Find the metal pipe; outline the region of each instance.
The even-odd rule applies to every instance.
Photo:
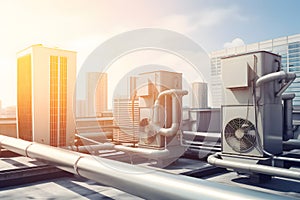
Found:
[[[188,94],[188,91],[184,90],[176,89],[172,89],[170,90],[166,90],[160,93],[157,98],[155,102],[154,107],[153,121],[155,125],[154,126],[158,134],[162,135],[167,137],[175,135],[179,129],[180,124],[179,123],[179,108],[178,95],[180,99],[183,96]],[[159,126],[160,119],[159,118],[159,101],[161,97],[165,96],[166,95],[172,95],[172,124],[170,128],[163,128]]]
[[[78,152],[92,154],[96,154],[99,152],[97,151],[104,150],[113,150],[114,148],[114,144],[110,143],[105,143],[101,144],[93,145],[77,146],[69,146],[65,149],[73,150],[74,152],[74,150]]]
[[[291,139],[287,141],[283,141],[283,149],[287,151],[294,149],[300,149],[300,140],[298,139]]]
[[[287,157],[276,156],[274,157],[273,158],[273,159],[278,160],[288,161],[293,162],[300,162],[300,159]]]
[[[263,174],[276,176],[283,177],[300,180],[300,173],[298,172],[287,169],[277,167],[269,166],[258,164],[253,164],[238,162],[223,160],[219,158],[220,154],[216,153],[217,154],[210,155],[207,160],[208,162],[209,163],[215,166],[239,170],[243,172],[254,173],[259,173]]]
[[[21,140],[0,135],[1,146],[8,150],[13,151],[25,156],[45,162],[49,164],[54,165],[61,169],[118,189],[137,196],[147,199],[219,199],[270,199],[274,200],[278,199],[291,199],[291,198],[274,194],[270,194],[263,192],[255,191],[248,189],[224,185],[208,181],[185,176],[167,173],[147,167],[136,166],[107,159],[83,154],[45,145]]]
[[[107,137],[105,135],[107,134],[103,133],[104,134],[98,133],[90,133],[84,134],[80,133],[82,134],[75,134],[75,136],[85,141],[87,141],[91,143],[98,144],[102,144],[107,141]]]
[[[296,74],[291,72],[280,71],[278,72],[274,72],[263,76],[259,78],[256,82],[256,87],[258,87],[268,82],[274,81],[279,79],[283,80],[282,79],[294,80],[296,78]]]
[[[115,145],[111,143],[100,143],[91,139],[80,136],[80,138],[85,139],[90,142],[97,144],[97,145],[76,146],[69,146],[67,149],[80,152],[83,153],[93,154],[100,150],[109,150],[114,149],[118,151],[140,154],[141,156],[153,159],[165,158],[169,156],[170,154],[169,150],[167,149],[153,149],[139,148],[121,145]]]
[[[284,94],[283,93],[282,98],[284,102],[284,133],[283,138],[285,141],[293,138],[293,129],[294,131],[293,124],[292,114],[293,108],[293,99],[295,96],[294,92],[289,94]]]
[[[175,95],[173,92],[172,97],[172,123],[170,128],[161,128],[158,130],[158,134],[162,135],[167,137],[175,135],[179,129],[179,118],[178,113],[179,113],[178,109],[177,100]]]
[[[116,150],[126,152],[134,153],[142,155],[144,157],[150,158],[152,159],[165,158],[169,156],[170,155],[170,151],[167,149],[158,150],[160,149],[153,149],[139,148],[131,147],[120,145],[115,145],[114,148]]]
[[[283,93],[292,83],[295,79],[296,77],[296,76],[294,73],[295,76],[290,79],[288,79],[288,82],[284,84],[284,86],[280,88],[281,89],[277,92],[276,93],[276,97],[280,97]]]

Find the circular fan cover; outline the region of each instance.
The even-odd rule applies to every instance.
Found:
[[[255,126],[250,122],[247,120],[240,118],[236,118],[227,123],[224,132],[225,139],[228,145],[235,151],[241,153],[247,152],[249,151],[255,146],[256,140]]]

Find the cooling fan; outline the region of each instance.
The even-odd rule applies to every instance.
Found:
[[[224,132],[225,139],[228,145],[235,151],[240,153],[244,153],[249,151],[255,147],[256,141],[256,133],[255,126],[249,121],[245,119],[239,118],[235,118],[227,123]]]

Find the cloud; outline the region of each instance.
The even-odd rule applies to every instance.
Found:
[[[245,45],[244,41],[240,38],[236,38],[231,41],[232,42],[227,42],[224,44],[224,48],[229,48],[241,46]]]

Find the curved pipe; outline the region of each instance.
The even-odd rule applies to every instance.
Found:
[[[300,180],[300,173],[295,171],[292,171],[288,169],[283,169],[283,168],[267,166],[259,164],[253,164],[245,163],[223,160],[219,158],[220,154],[216,153],[217,154],[210,155],[207,160],[209,164],[211,164],[215,166],[226,168],[239,170],[243,172],[257,173],[275,176],[285,177],[288,178]]]
[[[169,128],[161,128],[158,130],[158,134],[160,134],[160,135],[168,137],[173,136],[176,134],[179,129],[179,123],[172,123],[171,127]]]
[[[169,89],[171,90],[166,90],[160,93],[159,94],[155,103],[159,103],[157,102],[162,96],[167,95],[174,94],[178,95],[183,96],[188,94],[188,91],[179,89]]]
[[[268,82],[274,81],[279,79],[283,79],[294,80],[296,78],[296,74],[291,72],[280,71],[278,72],[274,72],[263,76],[258,79],[257,79],[256,83],[256,87],[258,87]]]
[[[154,105],[154,110],[153,121],[155,125],[154,126],[156,127],[157,133],[163,136],[169,137],[175,135],[179,129],[179,110],[178,99],[177,101],[178,95],[181,99],[183,96],[188,94],[188,91],[184,90],[176,89],[172,89],[170,90],[166,90],[160,93],[157,98]],[[157,123],[158,125],[160,121],[159,116],[159,100],[166,95],[172,95],[172,124],[170,128],[163,128],[158,126]]]
[[[0,135],[1,146],[8,150],[13,151],[22,155],[45,162],[49,164],[54,165],[61,169],[95,181],[99,183],[107,185],[137,196],[147,199],[209,199],[207,200],[216,199],[220,200],[231,199],[238,199],[242,200],[251,199],[277,200],[282,199],[293,199],[288,197],[256,191],[248,189],[230,186],[185,176],[172,174],[149,168],[127,164],[103,158],[83,154],[41,144],[35,143]]]

